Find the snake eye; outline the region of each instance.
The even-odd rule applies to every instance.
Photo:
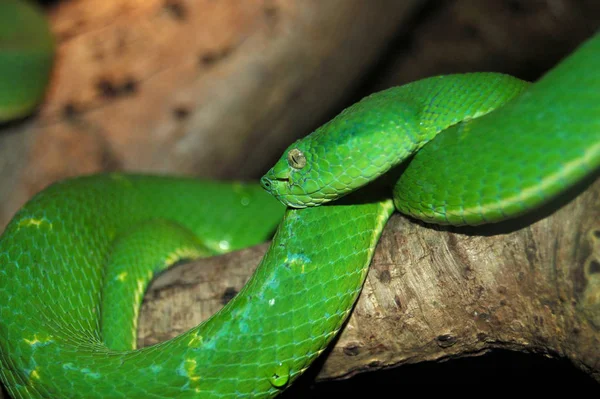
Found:
[[[295,169],[302,169],[306,164],[306,158],[304,154],[300,150],[296,149],[291,149],[288,153],[287,159],[289,166],[290,166]]]

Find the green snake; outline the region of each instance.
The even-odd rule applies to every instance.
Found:
[[[379,236],[394,209],[427,222],[456,225],[495,222],[520,215],[541,205],[600,168],[600,38],[598,34],[533,85],[503,74],[479,73],[433,77],[376,93],[351,106],[315,132],[291,145],[258,184],[201,181],[185,178],[116,174],[86,176],[56,183],[32,198],[14,217],[0,239],[0,378],[14,398],[267,398],[279,394],[310,366],[342,327],[360,291]],[[149,347],[135,349],[136,319],[145,288],[154,275],[181,260],[227,252],[265,241],[278,224],[270,247],[252,277],[238,295],[208,320],[174,339]],[[410,163],[393,185],[393,198],[384,183],[378,188],[366,184],[379,176],[393,177],[398,165],[410,157]],[[21,108],[2,96],[2,111]]]
[[[0,0],[0,123],[26,116],[38,105],[44,94],[51,70],[54,50],[54,40],[50,32],[49,26],[44,16],[33,4],[20,0]]]

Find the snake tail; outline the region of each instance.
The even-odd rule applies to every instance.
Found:
[[[0,123],[24,117],[33,111],[43,98],[49,80],[53,62],[55,44],[49,25],[42,12],[32,2],[19,0],[1,0],[0,5]]]

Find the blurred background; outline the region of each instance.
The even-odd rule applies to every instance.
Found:
[[[600,3],[596,0],[223,0],[56,0],[39,2],[50,21],[57,43],[55,64],[45,101],[33,116],[0,127],[0,232],[14,213],[29,197],[56,180],[75,175],[120,170],[167,174],[180,174],[215,179],[257,179],[293,140],[302,137],[352,103],[370,93],[432,75],[473,71],[501,71],[533,81],[600,28]],[[594,382],[568,362],[523,354],[500,352],[480,357],[411,366],[359,376],[348,381],[314,384],[310,374],[285,397],[329,397],[333,394],[352,396],[362,390],[378,395],[406,384],[485,384],[489,386],[560,384],[599,389]]]

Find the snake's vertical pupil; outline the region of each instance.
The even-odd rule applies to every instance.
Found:
[[[302,169],[306,164],[306,158],[304,154],[299,150],[294,148],[288,152],[288,158],[287,156],[288,163],[292,168],[297,169]]]

